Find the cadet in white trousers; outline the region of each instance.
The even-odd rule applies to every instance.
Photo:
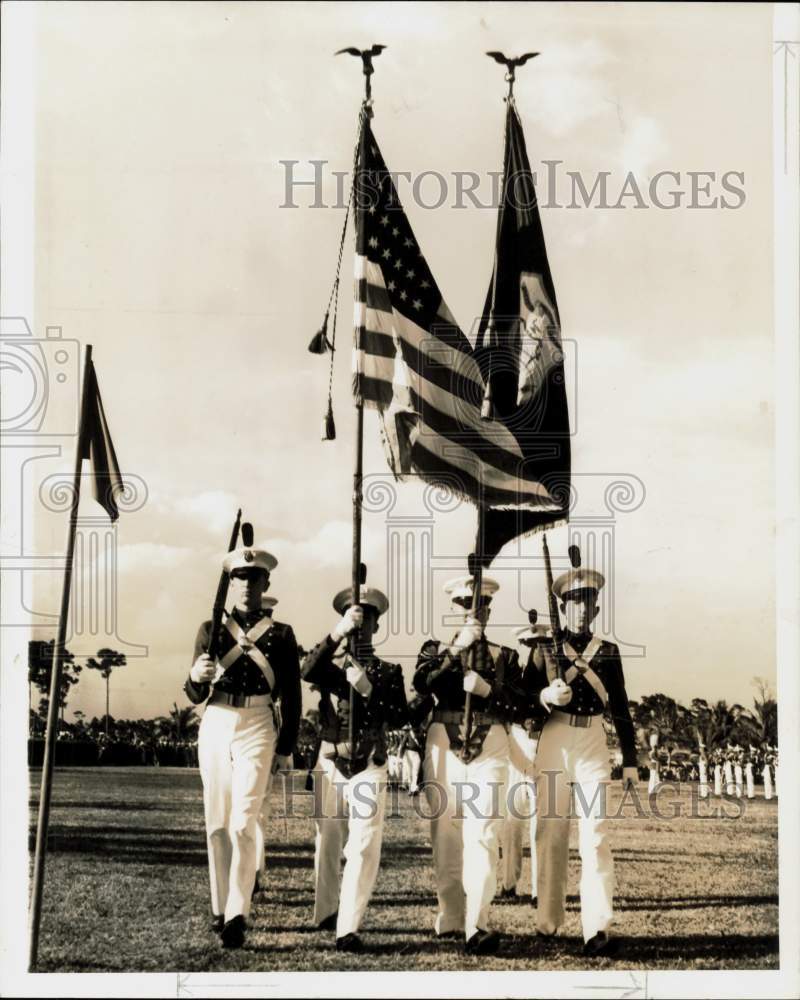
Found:
[[[712,753],[712,758],[714,762],[713,772],[714,776],[714,795],[718,797],[722,795],[723,789],[722,759],[720,749],[715,749]]]
[[[724,764],[723,769],[725,785],[725,794],[731,797],[735,795],[736,788],[734,780],[733,759],[733,750],[729,743],[725,753]]]
[[[365,947],[358,933],[375,883],[379,867],[388,775],[386,731],[404,726],[409,717],[401,667],[384,662],[375,655],[372,643],[380,615],[388,609],[388,600],[378,589],[363,587],[359,605],[352,606],[352,589],[342,591],[334,598],[333,607],[342,617],[334,629],[303,659],[302,677],[320,690],[321,747],[314,773],[315,799],[315,891],[314,922],[319,929],[335,929],[337,951],[360,952]],[[347,653],[340,667],[333,658],[342,641],[355,632],[357,636],[354,654]],[[353,692],[353,745],[349,741],[351,688]],[[342,853],[346,862],[340,883]]]
[[[707,798],[709,793],[708,780],[708,762],[704,747],[701,747],[698,761],[699,783],[699,797],[703,798]]]
[[[654,795],[658,787],[660,779],[660,764],[658,748],[658,743],[659,737],[657,732],[652,732],[649,737],[649,744],[648,765],[649,769],[648,790],[648,795]]]
[[[297,646],[291,627],[273,621],[261,608],[261,599],[277,560],[264,550],[250,547],[229,552],[222,565],[229,574],[233,608],[221,630],[216,661],[207,654],[211,637],[211,621],[200,626],[195,646],[195,659],[184,690],[195,705],[208,700],[199,731],[198,752],[203,791],[208,851],[213,929],[220,933],[224,948],[242,947],[258,863],[256,842],[260,810],[273,766],[288,768],[299,725],[300,688]],[[281,700],[282,722],[278,733],[274,706],[277,699]]]
[[[734,758],[733,762],[734,770],[734,784],[736,797],[740,798],[743,796],[744,786],[743,788],[744,779],[742,761],[743,763],[743,750],[738,744],[734,746]]]
[[[521,724],[512,724],[509,731],[509,758],[507,815],[503,826],[502,847],[502,876],[501,897],[516,897],[518,886],[522,873],[524,831],[527,825],[530,832],[531,883],[532,902],[536,906],[537,878],[536,837],[536,775],[535,760],[539,734],[533,735]]]
[[[610,778],[610,761],[602,720],[605,709],[610,709],[623,756],[623,786],[633,785],[638,777],[635,738],[617,645],[592,636],[590,626],[599,611],[596,602],[605,579],[596,571],[580,568],[561,575],[552,586],[566,620],[565,638],[557,651],[544,643],[535,657],[538,666],[546,666],[539,698],[549,713],[538,746],[537,825],[538,877],[537,933],[555,935],[565,920],[571,792],[575,789],[575,807],[579,820],[581,918],[586,955],[611,955],[616,950],[609,934],[613,915],[614,871],[610,842],[610,825],[605,798]]]
[[[431,816],[431,835],[438,904],[434,928],[436,937],[463,937],[465,952],[478,955],[496,953],[501,936],[489,928],[490,907],[496,891],[500,841],[504,822],[509,753],[508,728],[514,709],[531,700],[528,692],[524,689],[517,651],[487,642],[483,633],[491,598],[499,584],[483,576],[480,600],[475,618],[470,613],[475,578],[462,576],[444,586],[465,622],[452,643],[442,649],[435,639],[422,646],[413,685],[420,695],[434,697],[436,704],[427,734],[424,768],[425,791]],[[465,728],[466,692],[471,694],[472,722],[469,733]]]
[[[762,774],[763,775],[764,791],[764,798],[770,801],[773,797],[773,785],[770,764],[765,762]]]
[[[752,800],[755,796],[754,763],[757,758],[757,753],[756,748],[751,745],[748,750],[748,754],[744,770],[745,777],[747,798]]]
[[[421,727],[409,724],[403,729],[398,747],[398,757],[401,763],[402,782],[405,786],[410,796],[418,795],[422,760],[421,752],[425,738]]]
[[[536,755],[542,719],[534,717],[528,706],[524,706],[515,715],[509,730],[509,762],[507,812],[502,838],[502,882],[500,892],[501,898],[515,898],[522,872],[524,831],[529,828],[532,903],[536,905],[537,882],[536,835]],[[552,634],[542,625],[533,625],[516,630],[516,640],[529,650],[525,671],[536,669],[532,661],[532,651],[536,644]]]
[[[274,775],[271,772],[265,791],[256,829],[256,854],[258,861],[258,866],[254,889],[254,893],[264,886],[264,878],[266,870],[266,844],[268,836],[268,827],[270,815],[270,801]],[[278,602],[277,598],[263,594],[261,601],[261,606],[267,616],[272,617],[274,608]]]

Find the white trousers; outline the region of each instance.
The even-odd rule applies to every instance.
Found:
[[[764,794],[765,799],[770,800],[773,796],[773,785],[771,769],[770,765],[765,765],[763,770]]]
[[[652,795],[656,792],[659,782],[659,771],[656,769],[650,768],[649,772],[648,791],[648,795]]]
[[[744,773],[745,777],[747,798],[752,800],[755,796],[755,788],[753,766],[749,761],[745,766]]]
[[[570,811],[573,785],[576,793],[575,810],[579,823],[579,848],[581,860],[580,898],[583,935],[586,942],[599,932],[608,932],[613,915],[614,869],[609,837],[606,796],[610,775],[609,754],[600,715],[593,718],[592,726],[584,728],[573,727],[556,720],[555,716],[546,722],[539,743],[537,759],[538,777],[537,783],[538,815],[536,838],[538,861],[538,882],[537,931],[547,935],[555,934],[564,922],[568,867]]]
[[[731,761],[726,761],[723,766],[723,770],[725,782],[725,794],[731,796],[735,795],[735,786],[734,781],[733,766]]]
[[[467,765],[451,750],[446,728],[442,723],[433,722],[428,731],[424,770],[425,790],[431,817],[431,836],[438,902],[438,911],[435,923],[435,933],[464,932],[469,939],[478,930],[488,930],[489,910],[496,891],[500,839],[504,822],[509,750],[508,735],[504,726],[494,725],[489,729],[480,755]]]
[[[320,923],[338,910],[336,938],[358,932],[376,881],[380,859],[388,773],[386,764],[379,766],[370,762],[365,770],[347,779],[325,755],[334,751],[333,745],[323,741],[314,773],[315,785],[315,894],[314,923]],[[340,885],[341,858],[344,853],[345,863]]]
[[[723,788],[722,781],[722,769],[720,764],[714,764],[714,794],[721,797]]]
[[[403,762],[404,779],[409,792],[416,792],[419,788],[419,779],[422,761],[420,753],[415,750],[406,750],[404,755]]]
[[[502,836],[503,873],[502,882],[503,889],[516,888],[521,876],[522,868],[524,829],[529,823],[531,866],[531,893],[535,898],[537,890],[536,828],[535,763],[538,740],[531,738],[522,726],[512,724],[509,734],[509,760],[507,805],[508,809]]]
[[[256,842],[259,815],[270,775],[276,738],[273,709],[269,705],[241,708],[218,704],[207,705],[200,725],[198,743],[199,768],[203,785],[212,910],[215,915],[224,915],[226,921],[238,915],[248,916],[257,866]]]
[[[702,759],[698,762],[699,776],[699,795],[702,799],[708,797],[709,792],[708,783],[708,770],[706,761]]]
[[[735,793],[736,797],[742,797],[743,793],[743,770],[741,764],[734,764],[735,786]]]

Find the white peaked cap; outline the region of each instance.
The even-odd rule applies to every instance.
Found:
[[[532,626],[530,625],[515,629],[513,634],[518,642],[527,645],[533,642],[552,638],[552,631],[549,625],[538,623]]]
[[[389,608],[388,598],[377,588],[362,586],[360,590],[359,606],[368,605],[375,608],[380,616]],[[352,605],[353,589],[349,587],[339,592],[333,600],[333,606],[337,613],[342,614]]]
[[[599,593],[605,582],[604,576],[596,570],[581,567],[568,571],[557,578],[553,585],[552,592],[558,599],[563,601],[567,595],[573,592],[583,590],[591,590]]]
[[[247,547],[233,550],[227,553],[223,561],[223,569],[229,573],[236,569],[251,568],[262,569],[269,573],[277,566],[277,560],[272,554],[261,548]]]
[[[449,595],[452,602],[472,599],[474,587],[474,577],[467,575],[451,579],[444,586],[444,592]],[[499,583],[492,578],[481,575],[481,596],[491,598],[499,588]]]

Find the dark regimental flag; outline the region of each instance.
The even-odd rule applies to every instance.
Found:
[[[542,481],[557,504],[554,510],[522,504],[504,510],[492,505],[485,511],[483,552],[489,561],[510,539],[566,521],[569,510],[570,478],[570,432],[559,315],[523,130],[512,98],[507,105],[504,172],[497,230],[496,255],[475,353],[483,375],[491,387],[490,396],[494,413],[514,434],[524,455],[519,476]]]
[[[542,481],[542,467],[530,468],[514,429],[501,420],[483,420],[480,412],[486,384],[471,346],[450,313],[412,231],[368,121],[364,122],[355,192],[356,218],[354,391],[358,400],[380,412],[385,449],[390,466],[397,477],[412,476],[437,484],[482,507],[557,513],[561,508]]]
[[[124,486],[103,406],[93,362],[89,360],[85,374],[86,384],[84,397],[85,407],[82,415],[83,427],[81,432],[83,445],[81,457],[90,460],[92,468],[92,487],[94,498],[108,513],[113,522],[120,516],[115,499],[124,493]]]
[[[521,354],[512,378],[521,402],[498,407],[496,419],[481,414],[488,377],[505,404],[508,378],[494,385],[501,370],[490,336],[482,350],[476,353],[450,313],[415,238],[369,124],[364,122],[355,191],[356,221],[354,391],[358,400],[379,411],[387,460],[396,477],[412,476],[441,486],[474,503],[485,517],[482,556],[487,564],[514,535],[548,526],[565,517],[564,495],[569,473],[568,437],[558,437],[559,450],[549,438],[557,408],[546,393],[557,388],[555,375],[561,371],[561,433],[567,434],[567,417],[555,300],[541,240],[544,267],[533,268],[537,258],[515,249],[516,282],[515,321],[525,324],[525,336],[516,335],[532,356]],[[499,271],[507,265],[513,239],[528,240],[532,226],[501,224],[498,229],[498,279],[491,284],[505,290],[514,279]],[[538,350],[527,346],[538,337]]]

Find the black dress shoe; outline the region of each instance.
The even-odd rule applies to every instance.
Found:
[[[338,917],[338,911],[337,911],[325,918],[316,925],[318,930],[335,930]]]
[[[499,894],[500,899],[511,898],[517,898],[517,894],[516,887],[510,887],[508,888],[502,888]]]
[[[536,895],[532,895],[531,899],[531,903],[533,907],[537,907],[538,905],[538,898]]]
[[[351,932],[336,940],[336,947],[337,951],[356,953],[362,952],[365,948],[361,939],[356,933]]]
[[[224,925],[224,915],[215,915],[213,913],[209,925],[209,930],[213,933],[220,934]]]
[[[599,932],[584,944],[583,950],[583,954],[592,957],[612,957],[617,954],[618,947],[617,943],[604,932]]]
[[[241,948],[244,942],[246,926],[245,920],[242,915],[238,915],[225,923],[221,931],[221,939],[223,948],[234,949]]]
[[[467,954],[482,955],[488,955],[495,954],[499,948],[500,940],[500,934],[495,931],[485,931],[480,929],[465,942],[465,951]]]

